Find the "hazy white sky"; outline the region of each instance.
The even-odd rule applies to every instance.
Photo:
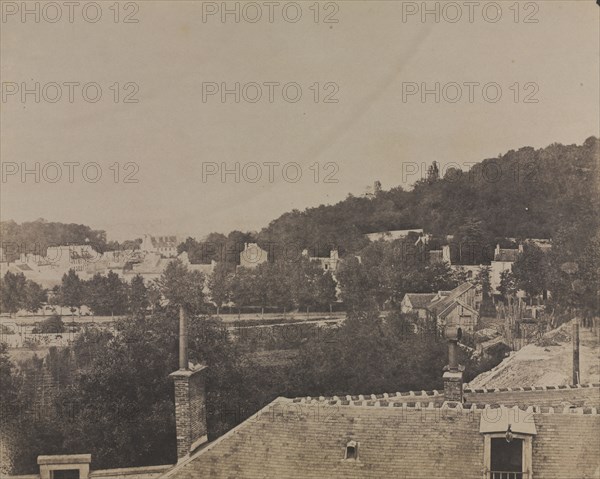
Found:
[[[74,10],[71,24],[68,4],[27,3],[33,11],[39,7],[40,23],[30,13],[22,22],[21,2],[4,2],[0,41],[2,75],[1,138],[2,172],[0,218],[29,221],[41,217],[54,221],[83,223],[107,230],[110,238],[123,239],[148,233],[202,236],[212,231],[259,229],[284,212],[339,201],[350,192],[357,195],[378,179],[384,188],[413,183],[418,177],[405,175],[409,163],[468,164],[525,146],[542,147],[554,142],[579,144],[599,131],[599,8],[593,1],[480,2],[471,13],[463,1],[454,3],[462,10],[462,18],[452,24],[458,10],[440,5],[439,23],[432,14],[420,19],[421,2],[354,0],[318,4],[319,22],[315,22],[315,1],[283,2],[273,7],[273,23],[269,22],[269,5],[262,1],[241,9],[239,24],[231,13],[223,24],[219,11],[203,20],[203,12],[221,8],[221,2],[163,1],[120,2],[99,2],[103,16],[95,23],[85,21],[80,7]],[[224,184],[218,173],[203,180],[202,170],[226,163],[232,169],[237,161],[241,168],[250,162],[262,164],[262,179],[254,183],[228,175]],[[219,94],[203,97],[203,84],[214,83],[236,84],[259,83],[263,97],[252,104],[257,88],[248,85],[238,104],[230,94],[223,104]],[[295,104],[284,99],[281,86],[275,86],[272,103],[265,82],[298,83],[303,95]],[[293,161],[301,167],[302,178],[294,183],[284,180],[282,166]],[[433,88],[438,81],[441,95],[406,95],[414,86]],[[81,85],[93,82],[103,90],[101,99],[92,104],[96,89],[88,86],[84,100]],[[40,84],[39,104],[33,93],[21,98],[23,87],[35,90],[35,82]],[[83,179],[83,165],[89,180],[96,176],[95,161],[103,171],[96,184]],[[124,103],[124,97],[135,88],[130,82],[137,84],[136,103]],[[23,166],[34,170],[37,162],[41,173],[20,177]],[[244,170],[247,178],[255,177],[256,169],[248,165]],[[61,164],[62,178],[52,183],[58,172],[51,162]],[[271,183],[266,162],[276,162]],[[85,12],[89,20],[98,14],[92,5]],[[255,17],[258,5],[263,17],[255,23],[246,21]],[[58,83],[63,97],[51,104],[58,90],[52,82]],[[286,90],[289,101],[297,94],[293,85]],[[71,183],[67,162],[76,162]],[[66,82],[74,82],[72,104]],[[295,167],[287,167],[288,180],[297,173]],[[466,83],[475,82],[472,101]],[[337,183],[323,182],[330,171]],[[137,183],[123,182],[129,171]],[[338,103],[323,102],[331,92]],[[457,82],[463,97],[452,104],[457,92]],[[122,23],[127,14],[138,23]],[[493,103],[499,86],[503,97]],[[315,162],[321,172],[315,183]],[[63,17],[51,24],[59,9]],[[292,22],[300,10],[303,17]],[[225,3],[232,10],[237,2]]]

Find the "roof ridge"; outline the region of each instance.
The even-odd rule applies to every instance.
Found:
[[[366,398],[375,400],[382,399],[388,399],[398,397],[435,397],[442,396],[443,392],[435,390],[413,390],[389,393],[367,394],[345,395],[321,396],[317,397],[307,396],[300,396],[289,398],[281,396],[282,398],[295,401],[304,399],[325,401],[336,400],[343,398],[347,400],[366,400]],[[510,392],[523,392],[538,391],[595,388],[600,388],[600,383],[586,383],[588,384],[570,385],[555,385],[535,386],[517,387],[495,388],[469,388],[466,383],[463,386],[463,392],[468,393]]]
[[[444,393],[437,390],[425,390],[415,391],[411,390],[409,391],[388,393],[370,394],[344,395],[322,396],[317,397],[305,396],[301,396],[293,398],[284,398],[295,401],[307,399],[312,401],[313,399],[322,401],[329,400],[338,400],[339,398],[343,398],[347,400],[359,400],[371,399],[375,400],[382,399],[386,399],[398,397],[408,397],[412,396],[419,397],[435,397],[442,396]]]
[[[372,407],[395,408],[401,408],[404,410],[453,410],[465,412],[473,412],[477,410],[506,409],[518,410],[524,412],[540,414],[567,414],[590,415],[600,415],[598,409],[594,407],[582,407],[566,406],[562,408],[536,405],[530,405],[526,407],[522,407],[518,405],[511,406],[500,404],[491,404],[471,402],[462,403],[450,401],[439,402],[425,401],[396,401],[384,399],[362,399],[356,400],[342,399],[335,397],[335,399],[317,398],[306,397],[293,399],[285,398],[278,398],[279,401],[285,401],[289,403],[302,404],[315,404],[326,403],[327,406],[341,406],[374,408]]]
[[[503,392],[526,392],[537,391],[560,390],[569,390],[589,388],[600,388],[600,383],[590,383],[586,384],[556,385],[532,386],[516,387],[494,388],[470,388],[465,384],[462,390],[466,393],[480,393]]]

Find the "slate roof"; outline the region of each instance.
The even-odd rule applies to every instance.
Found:
[[[472,283],[466,282],[460,285],[454,289],[450,291],[448,295],[436,301],[429,304],[428,309],[429,311],[438,316],[442,316],[447,310],[449,311],[456,306],[456,303],[459,298],[470,289],[475,287]],[[467,305],[463,304],[463,306],[468,307]]]
[[[251,479],[279,478],[292,479],[372,479],[389,478],[416,479],[481,479],[483,470],[484,441],[480,429],[481,416],[492,417],[500,406],[493,405],[502,393],[508,402],[530,402],[524,409],[511,409],[515,416],[534,423],[536,431],[533,441],[533,469],[536,479],[574,479],[595,478],[600,470],[600,458],[597,431],[600,427],[600,415],[595,407],[578,408],[538,406],[552,396],[551,403],[563,397],[584,399],[599,395],[599,384],[594,386],[496,391],[465,391],[466,403],[444,402],[440,392],[431,391],[355,396],[286,399],[280,397],[234,429],[201,449],[166,473],[163,477],[175,479],[195,479],[201,477],[216,479],[246,478]],[[344,460],[345,448],[349,441],[358,442],[358,460]]]
[[[160,236],[158,237],[150,236],[150,240],[153,247],[162,247],[173,248],[178,246],[177,236]]]
[[[426,309],[429,304],[437,295],[434,293],[407,293],[405,296],[410,302],[413,308],[417,308]]]

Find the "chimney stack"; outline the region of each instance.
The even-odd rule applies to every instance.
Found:
[[[443,261],[447,262],[447,263],[451,264],[452,260],[451,259],[451,254],[450,247],[449,245],[446,245],[442,246],[442,253]]]
[[[180,305],[179,310],[179,370],[184,370],[188,369],[188,344],[187,321],[187,314],[184,307]]]
[[[188,353],[187,314],[184,308],[180,306],[179,341],[179,370],[170,374],[174,381],[174,390],[177,443],[177,451],[178,463],[201,445],[207,442],[205,376],[203,372],[207,367],[200,365],[190,366],[188,359]]]
[[[462,330],[458,327],[450,327],[446,329],[446,337],[448,342],[449,354],[449,362],[445,369],[443,376],[444,386],[444,395],[445,401],[458,402],[463,403],[463,373],[464,367],[458,364],[458,342],[462,336]]]

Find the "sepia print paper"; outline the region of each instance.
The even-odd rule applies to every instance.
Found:
[[[0,1],[0,477],[30,479],[382,479],[600,479],[599,271],[600,9],[593,0],[402,1],[398,0],[289,0],[250,1],[142,0]]]

